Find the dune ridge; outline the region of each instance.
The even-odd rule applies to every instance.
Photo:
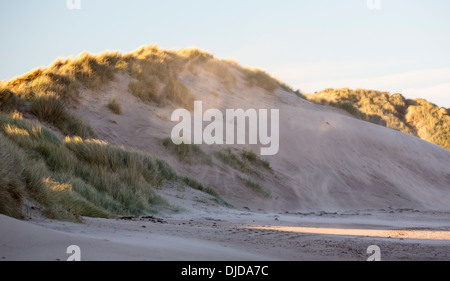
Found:
[[[447,168],[450,163],[450,151],[412,136],[355,118],[347,110],[320,105],[306,100],[304,95],[261,70],[239,66],[236,62],[218,59],[208,53],[195,48],[165,51],[154,45],[142,47],[131,53],[108,52],[96,55],[84,53],[75,58],[59,59],[46,68],[37,69],[23,76],[1,83],[2,136],[13,154],[17,149],[27,168],[31,162],[39,173],[18,167],[17,172],[23,174],[25,180],[18,184],[20,188],[7,191],[21,204],[21,198],[36,186],[45,191],[36,196],[27,196],[35,204],[45,207],[42,194],[53,194],[62,188],[70,192],[47,202],[59,202],[59,209],[50,212],[55,216],[68,210],[76,219],[89,206],[91,215],[99,216],[158,211],[158,205],[167,205],[162,197],[153,193],[166,186],[175,185],[209,192],[211,203],[256,210],[323,211],[374,209],[392,210],[403,209],[448,211],[450,176]],[[230,108],[278,109],[280,113],[280,147],[278,155],[248,159],[248,153],[258,154],[260,145],[211,145],[184,146],[174,150],[163,144],[175,124],[169,120],[174,109],[182,107],[192,110],[194,100],[202,101],[204,109],[213,108],[223,111]],[[143,172],[138,180],[128,168],[108,164],[115,157],[128,157],[134,154],[121,149],[136,151],[162,160],[155,169],[164,174],[156,184]],[[54,161],[59,158],[54,152],[92,166],[97,160],[105,164],[102,180],[94,180],[72,164]],[[150,202],[150,207],[142,208],[130,203],[124,207],[106,201],[122,200],[127,192],[140,189],[139,194],[146,194],[141,200]],[[127,185],[120,188],[125,192],[104,192],[114,185],[106,180],[115,176]],[[90,146],[98,150],[105,149],[92,160],[83,151]],[[103,197],[103,209],[98,209],[98,196]],[[89,194],[78,186],[89,184]],[[102,153],[116,151],[102,160]],[[10,205],[11,210],[19,215],[16,207]],[[151,192],[147,193],[145,185],[151,185]],[[82,206],[74,208],[73,201]],[[259,163],[267,163],[268,169]]]

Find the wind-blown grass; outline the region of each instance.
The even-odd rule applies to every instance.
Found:
[[[71,77],[52,72],[54,68],[42,70],[38,69],[33,71],[22,76],[2,84],[0,88],[0,109],[6,111],[19,110],[23,112],[28,112],[34,115],[41,121],[50,123],[59,129],[63,134],[70,135],[76,135],[84,137],[93,137],[95,132],[86,124],[82,122],[80,118],[76,116],[67,109],[70,102],[76,102],[78,94],[76,83]]]
[[[233,168],[244,173],[252,173],[253,171],[249,165],[249,162],[244,159],[243,159],[236,154],[229,148],[227,150],[223,151],[218,151],[216,154],[219,160]]]
[[[26,192],[25,189],[25,183],[21,177],[25,168],[25,164],[20,153],[18,148],[10,141],[5,138],[2,133],[0,136],[0,213],[17,218],[21,218],[21,207],[24,196]]]
[[[329,105],[341,108],[359,118],[376,124],[385,126],[402,132],[419,137],[448,149],[450,149],[450,110],[445,108],[441,108],[423,99],[405,99],[402,95],[398,93],[391,95],[390,93],[371,90],[357,89],[358,90],[342,89],[327,89],[313,95],[306,95],[308,100],[325,105]]]
[[[245,78],[251,87],[252,86],[257,86],[266,90],[271,93],[275,91],[280,85],[277,80],[276,80],[270,76],[270,75],[263,71],[259,69],[255,69],[243,68],[243,72],[245,76]]]
[[[239,177],[241,181],[243,181],[245,185],[246,186],[250,188],[255,192],[258,194],[259,194],[266,198],[270,198],[271,196],[270,192],[265,189],[261,184],[249,178]]]
[[[248,174],[256,174],[259,178],[263,178],[261,171],[263,169],[268,171],[272,171],[269,161],[263,159],[253,152],[254,151],[246,150],[243,151],[239,154],[235,153],[230,147],[224,151],[219,151],[215,154],[217,158],[225,164],[231,167],[240,172]]]
[[[0,85],[0,108],[11,110],[19,110],[22,102],[32,102],[37,107],[43,107],[42,102],[52,103],[56,107],[62,102],[78,103],[79,91],[83,86],[97,91],[108,82],[113,80],[117,72],[126,72],[133,78],[129,83],[128,88],[131,93],[145,102],[154,102],[161,106],[171,102],[179,106],[192,110],[194,97],[178,77],[186,69],[193,71],[197,68],[201,68],[212,73],[218,77],[229,91],[237,82],[236,72],[241,72],[244,78],[250,86],[257,86],[272,92],[279,87],[293,93],[289,86],[272,77],[262,70],[245,68],[232,61],[226,60],[219,60],[212,55],[196,48],[189,48],[177,50],[162,50],[156,45],[147,45],[139,48],[135,51],[127,54],[122,54],[118,52],[106,52],[96,55],[86,52],[82,53],[74,58],[58,59],[47,67],[37,69]],[[73,129],[79,129],[80,125],[70,126],[57,122],[53,124],[70,136],[80,134],[69,130]],[[41,118],[46,118],[52,115],[41,114]],[[48,119],[41,120],[51,123]]]
[[[154,211],[157,206],[167,205],[166,201],[155,192],[166,180],[179,181],[181,180],[165,162],[144,154],[114,146],[95,139],[95,132],[69,109],[79,104],[80,92],[90,89],[94,93],[115,79],[116,73],[125,73],[131,77],[127,90],[143,101],[163,106],[170,103],[189,109],[193,108],[194,96],[179,77],[186,70],[194,72],[200,68],[215,75],[230,92],[242,76],[252,86],[257,86],[272,92],[279,87],[292,91],[289,87],[262,71],[243,68],[231,61],[220,60],[208,53],[195,48],[165,51],[154,45],[142,47],[131,53],[107,52],[95,55],[85,52],[73,58],[61,58],[44,68],[39,68],[9,81],[0,82],[0,141],[1,147],[0,164],[0,212],[21,217],[20,207],[25,197],[41,205],[47,217],[77,221],[83,216],[96,216],[107,217],[119,214],[137,214]],[[241,155],[225,152],[218,156],[221,160],[242,171],[259,174],[255,167],[271,168],[269,164],[249,153]],[[211,157],[207,155],[197,146],[173,146],[166,144],[167,148],[189,163],[211,163]],[[214,190],[191,180],[183,179],[183,183],[213,195],[217,201],[226,204]],[[111,100],[108,109],[117,114],[121,112],[120,104]],[[46,125],[66,136],[62,141],[48,129]],[[22,117],[34,115],[40,122],[30,121]]]
[[[167,206],[167,202],[155,192],[167,180],[178,180],[176,173],[164,162],[145,154],[123,149],[98,140],[83,139],[79,137],[66,137],[62,142],[51,132],[43,127],[39,123],[25,120],[18,113],[9,115],[0,112],[0,144],[1,150],[0,181],[0,212],[15,216],[20,216],[20,205],[24,197],[28,197],[42,206],[44,214],[52,218],[78,221],[83,216],[107,217],[117,215],[140,214],[157,210],[159,206]]]
[[[108,105],[107,105],[110,111],[118,115],[120,115],[122,112],[122,108],[120,104],[121,103],[118,103],[116,99],[113,99],[109,101]]]
[[[185,184],[193,188],[194,189],[204,192],[214,197],[215,200],[218,204],[223,205],[228,207],[232,207],[232,205],[225,201],[220,195],[217,191],[210,187],[206,187],[195,179],[189,177],[185,177],[182,179]]]
[[[190,164],[211,164],[212,162],[211,157],[204,152],[198,145],[188,144],[183,143],[176,145],[172,142],[171,138],[165,138],[162,142],[163,146],[173,153],[178,156],[179,160],[183,161]]]
[[[254,164],[262,167],[270,171],[272,170],[271,166],[269,161],[262,158],[252,151],[250,150],[244,150],[241,154],[241,158],[246,160]]]

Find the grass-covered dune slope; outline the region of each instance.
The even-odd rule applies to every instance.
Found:
[[[347,111],[358,118],[394,129],[398,130],[404,133],[416,136],[450,150],[450,109],[442,107],[441,108],[423,99],[407,99],[402,95],[398,93],[394,94],[372,90],[356,89],[358,90],[344,89],[328,89],[311,95],[306,93],[305,97],[309,100],[317,103],[339,107]]]
[[[46,217],[69,220],[78,220],[81,216],[106,217],[119,214],[123,215],[138,214],[145,212],[150,212],[157,206],[166,205],[166,201],[155,193],[155,189],[160,188],[165,180],[177,181],[177,176],[165,162],[144,154],[113,146],[103,141],[83,139],[79,137],[66,137],[61,141],[57,136],[37,122],[24,119],[19,112],[8,113],[0,113],[0,144],[1,148],[0,157],[0,212],[17,218],[22,216],[22,204],[24,200],[31,200],[40,207]]]
[[[200,65],[209,71],[220,76],[226,85],[232,85],[236,78],[230,71],[230,67],[239,71],[248,79],[250,85],[257,85],[272,92],[278,87],[288,87],[260,70],[244,68],[231,61],[222,61],[205,52],[195,49],[184,49],[176,51],[161,50],[155,45],[142,47],[131,53],[107,52],[97,55],[83,53],[74,58],[58,59],[47,67],[36,69],[20,77],[0,83],[0,213],[15,217],[22,217],[24,212],[23,201],[31,201],[47,217],[68,220],[79,220],[81,216],[106,217],[117,215],[133,215],[155,211],[161,207],[169,207],[165,199],[154,193],[166,181],[182,183],[217,197],[217,202],[227,204],[211,187],[207,187],[188,177],[179,177],[167,163],[142,152],[128,150],[97,139],[93,129],[70,109],[77,105],[81,87],[96,90],[111,81],[118,72],[128,73],[133,79],[128,86],[128,91],[146,103],[166,104],[171,103],[189,108],[193,106],[193,96],[178,78],[178,73],[185,69],[193,69],[194,65]],[[114,99],[107,105],[113,113],[120,114],[120,105]]]
[[[234,95],[233,99],[239,99],[232,89],[260,88],[270,104],[276,106],[279,90],[289,96],[304,102],[304,106],[310,108],[304,98],[316,103],[340,107],[359,118],[413,135],[450,149],[449,110],[437,107],[424,100],[406,100],[402,95],[363,90],[328,90],[312,95],[303,95],[261,70],[243,67],[232,61],[218,59],[206,52],[193,48],[177,50],[163,50],[154,45],[142,47],[131,53],[107,52],[100,54],[83,53],[74,58],[58,59],[47,67],[37,69],[9,81],[0,81],[0,213],[20,218],[31,208],[38,209],[49,218],[77,221],[83,216],[106,217],[121,215],[137,215],[157,211],[163,208],[178,210],[157,193],[168,183],[189,186],[213,196],[219,204],[230,206],[221,196],[220,188],[202,183],[202,179],[177,173],[167,162],[171,155],[177,156],[178,165],[192,167],[199,163],[206,166],[213,166],[218,175],[228,170],[237,176],[225,179],[243,187],[242,193],[235,195],[245,201],[249,198],[258,197],[262,200],[277,200],[282,192],[289,194],[283,200],[296,200],[311,191],[321,177],[304,180],[301,162],[295,167],[288,166],[289,177],[283,176],[286,171],[248,150],[239,151],[228,149],[207,153],[197,146],[175,146],[167,138],[158,141],[164,153],[155,158],[156,151],[139,151],[104,141],[87,121],[76,114],[82,92],[99,93],[103,87],[121,75],[127,77],[126,91],[144,104],[160,107],[181,107],[192,109],[196,93],[191,92],[192,85],[186,85],[180,77],[187,72],[195,76],[199,70],[219,80],[224,92],[207,89],[215,98]],[[123,107],[117,99],[110,99],[106,107],[117,116],[123,114]],[[304,162],[313,165],[319,172],[318,158],[310,158],[306,153]],[[347,188],[351,185],[346,179],[337,183]],[[326,196],[330,194],[323,183],[323,191]],[[282,124],[298,129],[297,124]],[[305,121],[301,134],[308,128]],[[301,157],[289,153],[286,157]],[[295,113],[293,108],[281,105]],[[317,116],[313,121],[321,122]],[[296,176],[302,179],[296,183]],[[332,175],[342,178],[339,173]],[[278,163],[284,163],[280,157]]]

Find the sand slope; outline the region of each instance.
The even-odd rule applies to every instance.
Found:
[[[341,110],[313,104],[281,89],[272,94],[258,87],[249,87],[239,74],[237,84],[229,90],[221,83],[219,78],[204,70],[198,68],[195,75],[185,70],[179,77],[202,104],[204,109],[216,108],[224,112],[228,108],[280,109],[280,149],[278,155],[266,157],[274,171],[260,170],[260,177],[244,175],[258,182],[272,194],[269,199],[253,192],[241,181],[242,173],[222,163],[213,156],[213,165],[182,163],[162,146],[161,140],[169,136],[174,124],[169,118],[176,106],[168,105],[164,107],[143,103],[127,91],[129,77],[122,74],[98,92],[83,90],[81,105],[76,111],[91,125],[101,138],[112,143],[145,151],[168,161],[178,173],[190,175],[205,184],[216,188],[224,198],[238,208],[247,207],[251,209],[300,211],[313,210],[322,210],[326,211],[364,209],[404,209],[449,211],[450,204],[450,151],[414,137],[380,126],[358,120]],[[113,98],[117,98],[123,109],[122,115],[115,115],[107,110],[106,105]],[[212,146],[202,145],[203,150],[212,155],[216,151],[224,149],[229,146]],[[239,151],[245,147],[259,153],[258,146],[234,146]]]

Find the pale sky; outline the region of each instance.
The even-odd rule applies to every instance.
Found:
[[[362,88],[401,93],[409,98],[422,97],[440,106],[450,107],[450,0],[370,0],[373,9],[369,9],[367,0],[270,0],[189,0],[131,0],[127,1],[111,0],[80,0],[81,9],[68,9],[67,0],[0,0],[0,80],[10,79],[37,67],[48,65],[58,57],[66,57],[88,51],[95,53],[110,49],[129,52],[143,45],[157,43],[161,48],[168,49],[194,46],[210,52],[219,58],[231,58],[244,65],[263,69],[296,89],[309,93],[327,88]]]

